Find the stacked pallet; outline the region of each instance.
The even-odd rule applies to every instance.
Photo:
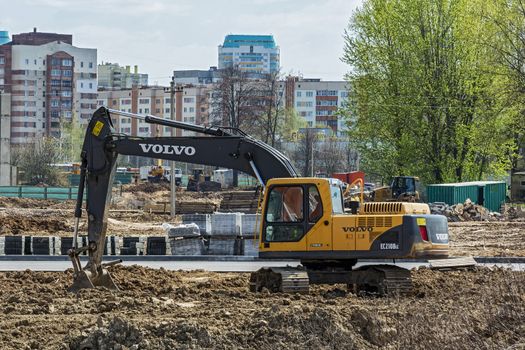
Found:
[[[202,236],[206,236],[210,234],[211,232],[211,215],[209,214],[183,214],[182,217],[182,223],[185,224],[191,224],[193,223],[197,225]]]
[[[168,233],[171,250],[171,255],[202,255],[204,251],[204,245],[201,230],[196,223],[192,222],[193,223],[183,224],[175,227],[169,228]],[[207,218],[209,223],[209,215],[203,215],[204,218]],[[195,219],[201,219],[201,216],[195,215]],[[205,223],[203,227],[206,227]],[[186,217],[187,221],[188,217]]]
[[[222,193],[222,199],[220,204],[220,208],[221,212],[232,212],[253,213],[257,213],[257,207],[259,199],[259,191],[231,191]]]
[[[211,217],[211,225],[212,229],[208,241],[207,254],[212,255],[236,255],[240,254],[239,239],[241,235],[242,213],[214,213]]]

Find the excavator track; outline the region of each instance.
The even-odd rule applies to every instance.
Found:
[[[255,292],[261,292],[265,288],[271,292],[298,293],[309,293],[309,279],[307,271],[301,268],[287,267],[273,267],[271,268],[263,268],[251,274],[250,281],[250,291]]]
[[[410,295],[413,291],[413,287],[410,270],[409,270],[392,265],[372,265],[362,267],[354,271],[354,291],[359,294],[370,294],[382,296],[387,296]]]
[[[250,291],[255,292],[261,292],[264,288],[271,292],[298,293],[309,293],[309,284],[328,284],[345,283],[358,294],[362,294],[383,296],[412,295],[413,288],[410,271],[406,269],[391,265],[370,265],[361,267],[355,270],[347,271],[310,271],[303,268],[285,267],[281,267],[263,268],[251,274],[250,281]]]

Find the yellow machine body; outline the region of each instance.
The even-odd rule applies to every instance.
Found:
[[[331,179],[312,178],[269,179],[265,194],[260,232],[260,256],[266,258],[291,258],[305,260],[346,260],[364,258],[407,258],[444,257],[448,255],[448,229],[446,218],[438,215],[430,215],[428,205],[419,203],[384,202],[363,203],[356,214],[345,213],[342,206],[339,187]],[[323,209],[315,214],[313,206],[317,206],[318,198]]]

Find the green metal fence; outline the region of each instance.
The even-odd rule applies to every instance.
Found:
[[[77,195],[78,189],[77,187],[47,187],[25,186],[0,186],[0,197],[32,198],[41,199],[67,200],[76,199]]]

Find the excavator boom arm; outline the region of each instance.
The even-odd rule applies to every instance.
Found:
[[[85,186],[87,190],[86,208],[88,219],[88,246],[70,251],[76,275],[85,277],[85,270],[89,270],[91,280],[96,281],[96,277],[104,274],[101,263],[107,227],[108,210],[111,199],[111,187],[116,169],[116,162],[119,154],[170,160],[235,169],[256,177],[264,185],[270,178],[297,177],[297,173],[286,156],[272,147],[239,131],[220,128],[210,128],[149,116],[142,118],[148,123],[180,128],[208,135],[196,137],[136,137],[115,133],[109,110],[101,106],[94,114],[87,128],[81,155],[82,167],[79,192],[77,202],[75,236],[78,230],[78,219],[80,218],[83,193],[80,189]],[[79,253],[88,250],[90,260],[84,270],[79,269]],[[89,284],[84,282],[75,282],[72,290],[77,290]],[[105,282],[109,281],[107,277],[99,279]],[[126,113],[126,115],[142,117]]]

